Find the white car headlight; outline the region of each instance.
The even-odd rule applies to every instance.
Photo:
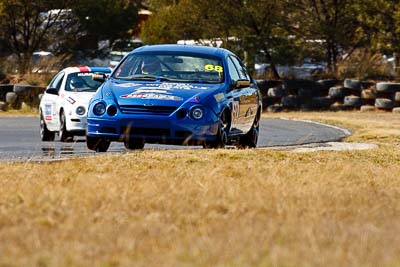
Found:
[[[86,110],[85,107],[81,106],[78,106],[76,109],[76,114],[81,116],[85,114]]]

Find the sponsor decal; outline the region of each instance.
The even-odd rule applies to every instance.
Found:
[[[184,90],[199,89],[204,90],[208,89],[208,87],[200,86],[196,86],[191,84],[179,83],[161,83],[163,84],[159,84],[158,88],[163,89],[169,90],[170,89],[177,89]]]
[[[52,105],[50,104],[46,104],[45,107],[45,115],[51,115],[52,113]]]
[[[197,96],[193,97],[193,98],[189,100],[189,103],[199,103],[200,101],[200,97],[198,96]]]
[[[183,98],[177,96],[171,95],[162,94],[152,93],[137,93],[135,92],[133,93],[119,96],[122,98],[127,99],[145,99],[162,100],[181,101],[183,101]]]
[[[171,94],[169,93],[165,90],[161,90],[150,88],[152,89],[142,89],[145,87],[141,87],[143,88],[140,88],[133,93],[139,94],[137,93],[154,93],[167,94]]]
[[[85,72],[81,73],[77,73],[78,78],[79,77],[92,76],[93,76],[93,73]]]
[[[122,84],[117,84],[114,86],[125,88],[133,87],[141,85],[142,84],[132,83],[120,83]]]
[[[52,105],[50,104],[45,104],[45,108],[44,113],[45,114],[44,119],[47,120],[52,120]]]
[[[71,104],[73,105],[76,101],[71,97],[68,97],[66,100]]]
[[[214,96],[215,100],[218,102],[222,101],[225,97],[224,94],[225,93],[219,93],[215,95]]]

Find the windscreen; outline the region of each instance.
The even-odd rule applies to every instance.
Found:
[[[192,83],[222,83],[224,78],[224,71],[222,62],[220,58],[208,55],[198,54],[181,54],[178,52],[165,54],[160,53],[142,54],[131,54],[126,58],[114,73],[113,78],[125,80],[157,80]]]
[[[92,74],[93,76],[94,72],[81,72],[79,73],[73,73],[69,74],[67,78],[65,90],[67,91],[82,92],[86,91],[89,92],[91,91],[94,92],[99,88],[102,83],[103,82],[96,81],[92,79]]]

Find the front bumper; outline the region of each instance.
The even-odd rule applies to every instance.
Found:
[[[74,116],[70,116],[66,118],[67,120],[67,125],[66,125],[69,132],[73,132],[76,135],[85,135],[87,127],[87,119],[86,117]]]
[[[92,117],[88,118],[87,135],[93,137],[105,138],[111,141],[123,141],[132,138],[142,139],[147,143],[178,144],[190,145],[201,144],[207,141],[215,141],[218,128],[218,120],[217,116],[213,115],[198,121],[192,119],[188,117],[182,119],[178,119],[173,116],[148,116],[129,114],[124,114],[113,118],[100,118]]]

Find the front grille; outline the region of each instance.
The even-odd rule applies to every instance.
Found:
[[[122,105],[121,104],[120,109],[122,113],[131,114],[135,114],[156,115],[163,115],[167,116],[174,112],[178,107],[172,106],[154,106],[134,105]]]
[[[170,135],[170,129],[162,128],[148,128],[138,127],[126,126],[122,126],[121,129],[121,133],[128,135],[150,136],[156,136],[165,137],[169,137]]]
[[[105,133],[111,133],[115,134],[117,132],[116,129],[117,128],[109,127],[103,127],[100,132]]]
[[[192,134],[192,132],[190,131],[176,131],[175,134],[176,137],[183,138],[187,138],[191,136]]]

